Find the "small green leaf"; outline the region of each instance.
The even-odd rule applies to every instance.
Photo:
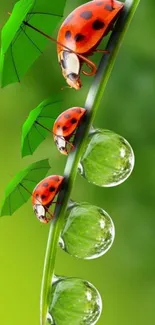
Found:
[[[101,298],[98,292],[94,286],[88,282],[81,279],[75,278],[58,278],[56,282],[53,284],[50,296],[49,315],[49,324],[66,325],[91,325],[96,323],[100,316],[102,308],[102,303]]]
[[[66,218],[61,234],[61,239],[60,244],[65,251],[71,255],[79,258],[88,259],[96,258],[106,253],[110,248],[113,242],[115,233],[114,225],[111,219],[107,213],[102,209],[96,206],[91,205],[87,203],[75,203],[70,207],[69,207],[66,214]]]
[[[10,183],[8,185],[5,192],[5,196],[2,205],[0,216],[11,215],[19,208],[25,203],[27,202],[30,197],[32,192],[35,187],[46,175],[50,169],[52,167],[50,167],[48,159],[43,159],[45,160],[42,160],[32,164],[28,167],[17,173]]]
[[[86,142],[85,146],[79,167],[79,171],[83,177],[92,183],[99,186],[110,187],[118,185],[125,181],[130,175],[133,169],[134,165],[134,154],[132,149],[129,143],[124,138],[113,132],[108,130],[96,129],[90,134]]]
[[[21,147],[22,157],[29,155],[32,155],[36,149],[44,140],[48,135],[51,131],[52,138],[51,136],[51,142],[53,137],[52,130],[52,128],[56,118],[62,111],[62,99],[61,95],[56,95],[58,96],[52,96],[41,103],[41,104],[31,111],[28,117],[23,126],[22,133],[22,143]]]

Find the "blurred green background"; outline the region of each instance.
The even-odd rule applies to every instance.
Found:
[[[86,201],[104,208],[110,215],[115,223],[116,231],[116,236],[114,244],[109,252],[104,256],[96,260],[86,261],[79,260],[69,256],[59,249],[57,255],[56,274],[81,277],[93,283],[101,293],[104,303],[102,316],[97,324],[120,325],[142,325],[155,323],[155,235],[155,124],[155,43],[154,39],[155,21],[154,17],[155,7],[154,0],[142,0],[123,43],[93,126],[110,129],[125,137],[133,147],[136,158],[135,168],[131,177],[123,184],[114,188],[98,188],[88,183],[78,175],[71,198],[78,201]],[[39,302],[43,263],[49,226],[41,225],[35,217],[32,210],[30,201],[11,217],[3,217],[0,221],[0,324],[7,325],[39,325]],[[51,173],[57,173],[62,175],[66,159],[58,153],[50,137],[44,141],[32,157],[28,157],[22,160],[20,153],[21,131],[22,125],[30,110],[51,94],[59,91],[65,84],[58,65],[55,44],[49,44],[44,53],[37,61],[19,84],[14,84],[0,90],[0,150],[1,155],[0,164],[0,198],[2,198],[5,187],[15,173],[32,162],[49,156],[52,168]],[[83,106],[92,78],[85,77],[83,81],[85,86],[78,92],[68,89],[63,90],[66,97],[64,109],[77,105]],[[11,0],[0,1],[0,29],[8,18],[7,12],[12,10],[15,1]],[[80,0],[68,0],[65,14],[86,1]],[[100,54],[96,54],[95,58],[96,62],[99,60]]]

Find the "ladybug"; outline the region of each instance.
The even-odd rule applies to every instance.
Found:
[[[71,147],[73,147],[72,143],[70,141],[71,139],[74,135],[74,133],[86,111],[84,108],[76,107],[74,107],[67,110],[60,114],[58,118],[56,120],[53,127],[53,132],[54,140],[58,149],[61,153],[66,155],[71,151]],[[69,143],[69,147],[68,149],[68,145]]]
[[[103,37],[107,35],[113,28],[113,26],[119,15],[124,6],[122,2],[114,0],[94,0],[86,3],[76,8],[65,20],[61,26],[58,34],[57,41],[57,46],[58,60],[61,66],[62,73],[68,84],[71,88],[75,88],[77,90],[81,88],[80,72],[83,62],[91,69],[91,72],[81,71],[85,75],[90,76],[95,74],[97,69],[95,64],[87,58],[95,52],[103,52],[107,53],[107,51],[97,50],[97,48]]]
[[[52,203],[55,197],[59,191],[63,181],[64,177],[57,175],[51,175],[53,176],[49,176],[44,179],[37,185],[33,191],[32,196],[32,201],[33,209],[38,219],[43,223],[48,223],[53,217],[50,213],[48,209]]]

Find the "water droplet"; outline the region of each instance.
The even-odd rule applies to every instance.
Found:
[[[92,284],[87,281],[81,279],[64,277],[59,279],[52,287],[49,308],[48,312],[51,318],[49,318],[54,322],[51,324],[60,325],[94,325],[98,320],[100,316],[102,308],[102,303],[100,295],[96,288]]]
[[[93,259],[101,256],[109,250],[113,243],[115,234],[115,230],[113,222],[109,215],[102,209],[96,206],[91,205],[87,203],[74,203],[74,206],[68,208],[66,215],[65,222],[61,235],[61,243],[64,242],[61,246],[66,252],[75,257],[86,259]]]
[[[116,186],[120,184],[126,180],[130,175],[133,169],[134,165],[134,154],[132,149],[129,143],[124,138],[113,132],[108,130],[96,129],[95,131],[90,133],[85,146],[83,155],[81,161],[79,165],[79,173],[90,182],[96,185],[104,187],[109,187]]]

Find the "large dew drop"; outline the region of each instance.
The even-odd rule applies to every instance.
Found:
[[[133,169],[134,165],[134,154],[132,149],[129,143],[124,138],[113,132],[108,130],[96,129],[89,136],[85,146],[83,155],[79,166],[79,170],[80,174],[90,182],[96,185],[103,187],[109,187],[116,186],[120,184],[126,180],[130,175]]]
[[[65,223],[61,235],[61,239],[60,244],[63,249],[72,256],[84,259],[92,259],[101,256],[107,252],[110,248],[113,242],[115,234],[115,229],[112,220],[106,212],[102,209],[96,206],[91,205],[87,203],[73,203],[72,207],[69,207],[67,211]]]
[[[51,292],[49,308],[48,315],[48,324],[59,325],[95,325],[100,316],[102,308],[102,303],[100,295],[94,286],[88,282],[81,279],[75,278],[58,278],[58,280],[53,284]]]

